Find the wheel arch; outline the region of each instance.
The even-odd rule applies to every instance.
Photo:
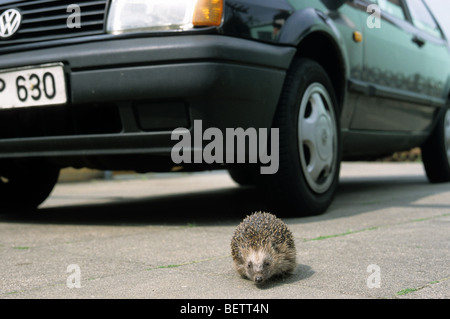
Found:
[[[338,102],[339,111],[342,111],[344,104],[347,84],[348,70],[347,55],[345,45],[342,41],[342,37],[331,19],[324,13],[313,8],[307,8],[298,11],[291,15],[283,27],[280,33],[279,42],[285,44],[293,45],[297,48],[297,52],[294,58],[307,58],[313,60],[322,66],[329,76],[332,82]]]
[[[296,57],[303,58],[307,58],[315,61],[324,69],[330,78],[338,101],[340,111],[342,110],[345,98],[346,84],[346,69],[343,57],[341,51],[338,46],[330,36],[323,32],[314,32],[305,37],[299,44]]]

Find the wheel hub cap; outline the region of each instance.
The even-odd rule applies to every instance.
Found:
[[[300,106],[299,119],[298,139],[299,143],[300,159],[303,172],[309,187],[314,191],[318,193],[323,193],[327,191],[333,182],[333,168],[336,160],[337,144],[337,131],[336,122],[330,96],[324,86],[318,83],[314,83],[308,87],[304,95]]]

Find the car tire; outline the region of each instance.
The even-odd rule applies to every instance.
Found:
[[[264,189],[270,200],[273,210],[285,216],[300,216],[317,215],[326,211],[333,200],[338,185],[341,159],[341,143],[338,104],[331,81],[324,69],[317,62],[307,59],[301,58],[294,61],[287,75],[277,110],[274,118],[273,127],[279,129],[279,169],[277,173],[263,176]]]
[[[8,211],[19,212],[25,212],[36,209],[50,194],[58,180],[60,169],[52,166],[31,165],[24,163],[15,163],[1,164],[0,178],[0,205]]]
[[[444,115],[439,120],[431,135],[421,147],[422,155],[422,160],[428,180],[432,183],[442,183],[450,181],[450,109],[447,109]]]
[[[259,168],[246,164],[245,166],[233,167],[228,168],[228,173],[233,181],[241,186],[255,186],[258,182],[258,180]]]

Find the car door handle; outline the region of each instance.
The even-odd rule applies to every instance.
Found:
[[[415,35],[412,40],[412,42],[413,42],[419,46],[417,47],[423,47],[425,45],[426,41],[422,38],[416,35]]]

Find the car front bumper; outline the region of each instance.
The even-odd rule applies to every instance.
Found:
[[[191,130],[193,120],[203,120],[203,127],[232,128],[257,128],[270,127],[288,67],[295,53],[295,48],[268,44],[220,35],[178,35],[178,36],[113,39],[5,54],[0,57],[0,70],[58,62],[64,63],[69,103],[64,105],[50,107],[60,109],[94,105],[113,105],[120,117],[120,129],[114,132],[81,134],[76,132],[59,134],[52,133],[10,136],[6,138],[0,133],[0,158],[102,155],[142,153],[151,154],[169,154],[174,143],[171,139],[172,130],[181,126]],[[14,123],[8,123],[17,131],[23,129]],[[47,121],[58,121],[57,117],[49,117]],[[0,119],[5,111],[0,109]]]

